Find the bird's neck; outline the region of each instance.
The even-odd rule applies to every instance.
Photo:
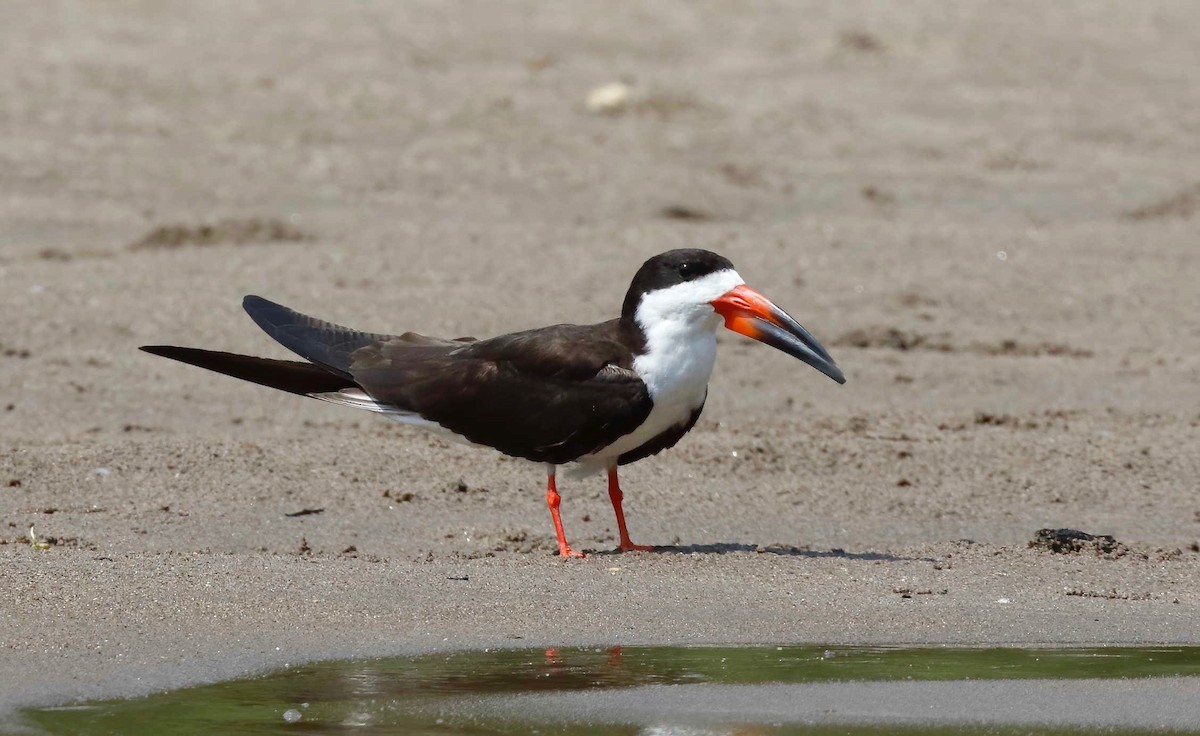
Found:
[[[694,404],[698,397],[702,402],[715,362],[716,352],[715,324],[663,320],[641,327],[645,338],[644,348],[634,360],[634,368],[646,384],[654,402],[668,401]]]

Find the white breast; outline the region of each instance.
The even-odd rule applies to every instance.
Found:
[[[712,273],[703,278],[646,294],[639,305],[636,318],[646,337],[646,350],[633,361],[633,368],[646,385],[654,405],[647,419],[632,432],[619,438],[612,444],[578,461],[583,471],[611,464],[621,455],[637,448],[666,431],[688,422],[693,412],[704,403],[716,355],[716,330],[721,320],[709,302],[744,282],[734,270]]]
[[[707,386],[715,360],[716,337],[710,334],[707,340],[697,340],[688,347],[665,353],[650,352],[634,360],[634,368],[646,384],[653,403],[652,409],[646,420],[633,431],[601,450],[578,461],[581,466],[607,466],[623,454],[639,447],[666,431],[689,420],[693,412],[704,403],[707,392]]]

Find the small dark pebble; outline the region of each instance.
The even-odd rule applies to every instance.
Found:
[[[672,205],[663,208],[660,212],[660,215],[665,218],[678,220],[698,222],[707,221],[713,219],[711,215],[705,212],[682,205]]]
[[[290,517],[298,517],[303,516],[323,513],[325,509],[323,508],[306,508],[296,512],[285,513],[285,516]]]
[[[895,202],[895,196],[884,190],[873,185],[868,185],[860,190],[861,195],[869,201],[875,204],[882,205],[891,204]]]

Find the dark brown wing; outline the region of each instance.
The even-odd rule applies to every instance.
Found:
[[[652,404],[644,384],[632,371],[632,354],[619,338],[618,320],[589,326],[561,325],[478,341],[467,338],[445,340],[409,333],[398,336],[361,332],[316,319],[258,297],[247,296],[243,306],[261,328],[287,348],[331,372],[356,382],[377,402],[428,419],[476,443],[491,446],[507,454],[543,462],[562,464],[601,448],[637,427],[648,415]]]
[[[488,445],[510,455],[557,464],[568,462],[610,444],[614,438],[630,432],[648,416],[651,405],[645,384],[630,370],[632,355],[616,338],[616,321],[589,326],[561,325],[452,346],[420,346],[390,338],[354,350],[348,372],[375,400],[413,412],[479,444]]]
[[[352,354],[360,348],[385,341],[414,346],[458,346],[476,339],[468,336],[451,340],[433,338],[411,332],[396,336],[358,331],[308,316],[258,296],[248,294],[243,301],[243,309],[266,333],[285,347],[312,362],[348,378]]]

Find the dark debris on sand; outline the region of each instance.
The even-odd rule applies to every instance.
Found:
[[[159,226],[128,246],[128,250],[132,251],[226,244],[251,244],[289,242],[300,242],[313,239],[310,235],[285,222],[274,219],[223,219],[213,223],[206,223],[195,225],[176,224]]]
[[[1112,535],[1093,535],[1079,530],[1063,528],[1057,529],[1044,528],[1037,531],[1035,537],[1027,544],[1031,548],[1039,549],[1058,554],[1079,554],[1090,552],[1098,556],[1118,558],[1129,554],[1129,549],[1125,544],[1118,542]]]

